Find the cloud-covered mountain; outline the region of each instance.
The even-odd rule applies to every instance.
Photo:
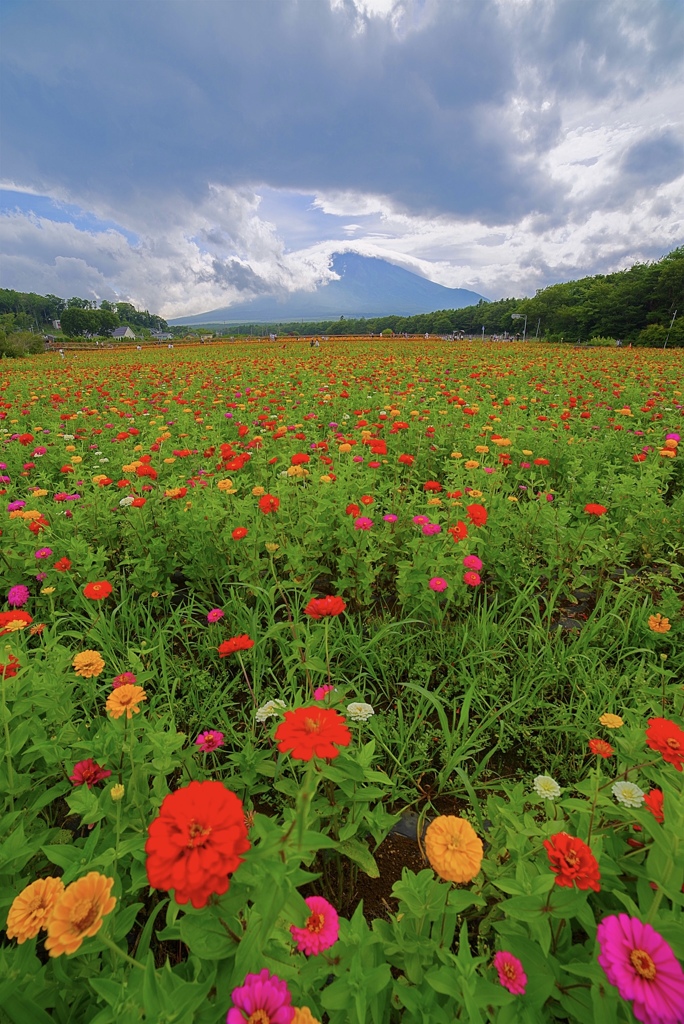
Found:
[[[387,261],[350,252],[333,254],[331,268],[339,278],[322,284],[314,291],[297,291],[284,295],[263,295],[249,301],[191,316],[173,319],[168,322],[175,325],[227,322],[237,323],[337,319],[341,316],[350,317],[395,315],[409,315],[476,304],[484,296],[466,289],[444,287]]]

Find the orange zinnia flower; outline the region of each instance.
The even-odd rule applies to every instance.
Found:
[[[483,845],[472,826],[466,819],[449,815],[443,815],[434,819],[428,827],[425,836],[425,848],[428,859],[432,867],[439,876],[445,880],[457,883],[471,882],[479,873],[483,855]]]
[[[589,741],[589,749],[591,753],[606,759],[614,754],[614,748],[608,742],[602,739],[597,738]]]
[[[83,678],[97,677],[101,674],[105,666],[105,662],[97,651],[91,650],[87,650],[76,655],[73,659],[72,663],[75,673]]]
[[[648,623],[649,628],[654,632],[663,634],[667,632],[672,628],[668,618],[658,613],[653,615],[649,616]]]
[[[95,935],[101,927],[103,918],[113,910],[117,899],[109,894],[115,881],[97,872],[89,872],[86,876],[70,884],[55,904],[47,926],[48,933],[45,946],[51,957],[73,953],[79,949],[84,939]]]
[[[35,881],[29,885],[14,899],[8,915],[6,929],[8,938],[16,938],[19,944],[35,937],[41,929],[45,929],[56,903],[64,891],[64,886],[61,878],[49,877]]]
[[[139,703],[148,699],[145,690],[140,686],[133,684],[124,684],[111,691],[106,702],[106,708],[112,719],[117,719],[126,714],[127,719],[140,712]]]

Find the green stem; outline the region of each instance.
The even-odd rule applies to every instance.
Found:
[[[12,759],[11,754],[11,742],[9,726],[9,711],[6,704],[6,677],[4,669],[0,677],[2,681],[1,693],[2,697],[2,710],[5,740],[8,783],[8,794],[9,810],[11,814],[14,810],[13,791],[14,785]]]
[[[132,966],[145,971],[144,965],[131,957],[126,953],[112,940],[104,934],[99,934],[98,938],[104,945]]]

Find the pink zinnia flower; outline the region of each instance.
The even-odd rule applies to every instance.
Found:
[[[440,577],[434,577],[430,579],[428,584],[429,588],[435,592],[442,592],[447,589],[447,581]]]
[[[291,995],[285,981],[270,973],[265,967],[259,974],[247,974],[243,985],[233,990],[232,999],[235,1006],[228,1011],[226,1024],[243,1024],[247,1021],[262,1021],[271,1024],[291,1024],[295,1011],[291,1004]]]
[[[435,535],[441,532],[441,528],[440,524],[429,522],[422,524],[422,533],[427,536]]]
[[[199,747],[202,752],[206,753],[211,752],[222,746],[225,740],[225,736],[222,732],[215,730],[207,730],[199,734],[195,742]]]
[[[397,521],[398,517],[394,514],[388,514],[384,516],[383,515],[383,520],[387,522],[393,523]]]
[[[475,587],[481,584],[481,577],[477,572],[473,571],[466,571],[463,576],[463,580],[466,585],[473,587]]]
[[[124,685],[135,685],[137,680],[136,674],[126,671],[114,677],[112,681],[112,687],[115,689]]]
[[[39,549],[35,552],[35,559],[41,559],[50,557],[53,553],[52,549],[48,547],[44,547]]]
[[[207,613],[207,620],[209,624],[213,624],[219,621],[225,614],[223,610],[216,608],[214,608]]]
[[[7,597],[7,603],[13,607],[21,607],[28,602],[30,595],[29,589],[24,585],[16,585],[9,589]]]
[[[682,1020],[681,1011],[684,1004],[684,972],[666,940],[648,924],[623,913],[604,918],[598,926],[597,940],[601,948],[598,960],[610,983],[616,986],[621,997],[632,1002],[633,1015],[644,1024],[677,1024]]]
[[[500,983],[510,992],[515,995],[524,995],[527,982],[527,977],[523,969],[523,963],[508,951],[498,951],[494,957],[493,964],[498,973]]]
[[[316,955],[329,948],[337,941],[339,933],[339,922],[336,910],[328,901],[321,897],[313,896],[306,899],[305,902],[311,912],[302,929],[292,925],[290,930],[299,951],[304,952],[307,956]]]
[[[79,762],[75,765],[72,774],[69,778],[75,786],[86,784],[89,790],[96,783],[108,778],[112,774],[111,770],[105,769],[92,759],[87,759]]]
[[[481,559],[475,555],[469,555],[464,557],[462,563],[465,568],[471,570],[481,570],[483,567],[483,563]]]
[[[429,517],[422,515],[417,515],[413,517],[412,522],[418,525],[423,525],[429,523]]]
[[[314,692],[314,699],[317,701],[323,700],[328,692],[334,691],[335,687],[329,683],[324,685],[316,688]]]
[[[373,522],[371,518],[361,516],[354,519],[354,528],[357,530],[363,530],[367,531],[371,529]]]

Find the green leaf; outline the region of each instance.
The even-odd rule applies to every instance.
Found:
[[[359,865],[366,875],[372,878],[380,878],[380,872],[374,857],[363,843],[355,839],[347,839],[337,844],[339,852],[346,856],[351,860]]]

